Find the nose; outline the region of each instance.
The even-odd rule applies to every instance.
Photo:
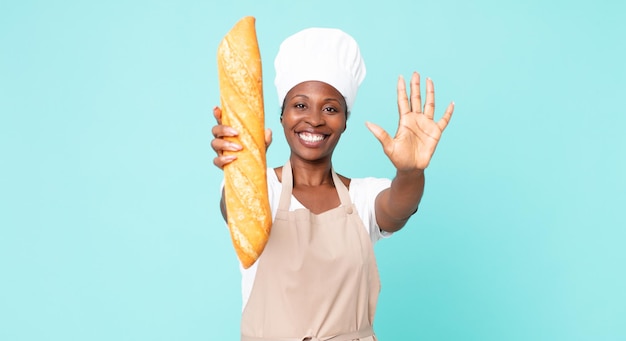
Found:
[[[312,110],[306,117],[306,122],[312,126],[317,127],[315,126],[320,126],[325,124],[324,116],[321,110]]]

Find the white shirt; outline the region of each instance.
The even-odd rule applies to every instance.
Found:
[[[384,178],[377,178],[370,177],[366,178],[361,178],[351,179],[349,190],[349,195],[356,208],[358,213],[361,218],[373,244],[380,239],[392,235],[389,232],[381,231],[377,224],[375,214],[375,200],[378,194],[383,190],[390,187],[391,180]],[[273,221],[278,208],[282,186],[277,177],[273,168],[267,168],[268,192]],[[246,269],[240,266],[242,277],[242,309],[244,308],[250,295],[255,278],[258,262],[255,262],[250,268]],[[293,211],[305,207],[292,195],[289,211]]]

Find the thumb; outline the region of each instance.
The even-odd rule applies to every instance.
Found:
[[[379,126],[375,124],[370,122],[365,123],[367,127],[379,141],[383,147],[384,150],[387,151],[388,147],[391,143],[392,142],[392,138],[390,136],[384,129]]]
[[[272,141],[272,132],[269,128],[265,130],[265,142],[266,150],[268,149]]]

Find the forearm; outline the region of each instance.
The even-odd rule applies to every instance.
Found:
[[[377,199],[376,207],[377,221],[380,228],[386,231],[394,232],[402,228],[411,216],[416,212],[424,192],[425,178],[423,171],[405,172],[398,171],[389,188],[380,193]]]

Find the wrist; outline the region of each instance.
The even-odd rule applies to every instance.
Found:
[[[396,172],[396,177],[409,178],[418,178],[424,176],[424,169],[415,169],[401,170],[397,169]]]

